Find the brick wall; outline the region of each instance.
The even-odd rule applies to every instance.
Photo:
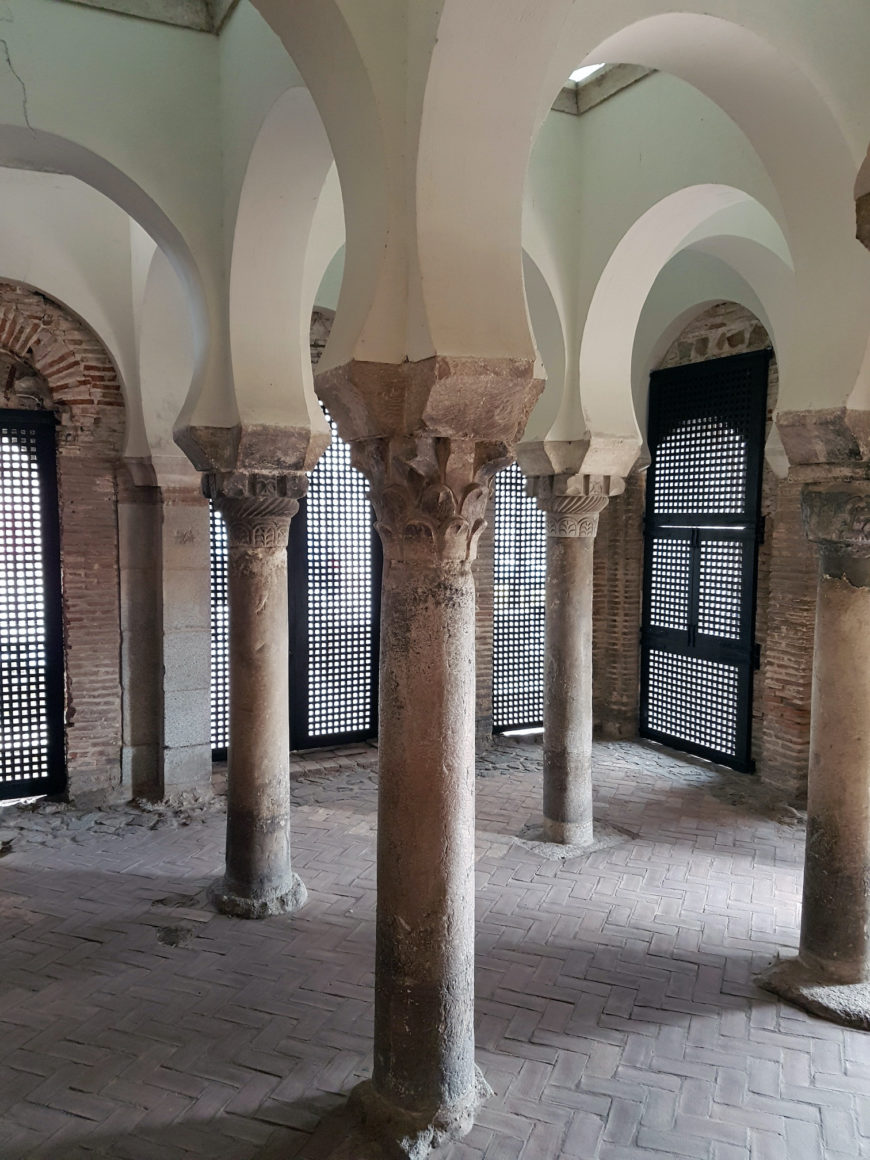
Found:
[[[641,609],[643,549],[644,475],[636,474],[627,479],[625,492],[611,500],[599,517],[599,527],[594,546],[593,587],[593,719],[597,734],[609,738],[629,738],[637,735],[640,661],[639,632]]]
[[[118,796],[120,783],[121,716],[118,542],[116,472],[124,434],[124,405],[117,373],[102,344],[91,331],[46,297],[13,284],[0,282],[0,349],[18,365],[18,385],[4,391],[2,406],[54,409],[58,417],[58,469],[66,689],[66,753],[70,796],[76,798]]]

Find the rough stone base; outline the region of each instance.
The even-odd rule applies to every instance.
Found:
[[[832,984],[821,981],[817,973],[811,970],[796,957],[776,962],[756,977],[756,983],[764,989],[773,993],[807,1011],[830,1021],[857,1030],[870,1031],[870,982],[851,984]]]
[[[290,889],[280,894],[272,894],[256,898],[240,896],[225,889],[224,880],[221,880],[213,886],[210,892],[211,901],[219,912],[229,916],[250,919],[261,919],[271,916],[291,913],[302,907],[307,899],[307,889],[299,877],[294,872]]]
[[[413,1114],[385,1099],[375,1090],[371,1081],[365,1081],[353,1089],[350,1097],[351,1105],[359,1114],[366,1132],[374,1137],[390,1160],[423,1160],[434,1149],[449,1141],[459,1139],[470,1132],[478,1106],[493,1094],[480,1069],[475,1065],[475,1080],[473,1088],[467,1099],[438,1109],[432,1114]]]
[[[555,861],[563,861],[586,856],[597,851],[635,839],[637,835],[629,831],[605,822],[595,822],[592,842],[582,844],[565,844],[554,842],[548,839],[542,820],[538,818],[527,823],[513,841],[544,859]]]

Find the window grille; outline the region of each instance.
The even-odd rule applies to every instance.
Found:
[[[306,748],[373,737],[377,731],[377,680],[381,563],[381,544],[375,529],[366,478],[351,466],[350,445],[340,438],[334,420],[325,412],[331,431],[332,441],[312,472],[307,496],[291,526],[290,552],[291,582],[291,731],[294,748]]]
[[[350,466],[350,446],[341,440],[329,415],[332,442],[311,474],[309,490],[291,524],[288,557],[290,640],[290,708],[292,748],[306,748],[374,737],[377,730],[377,677],[381,566],[382,555],[364,477]],[[211,507],[211,733],[214,756],[224,756],[229,744],[229,618],[226,533],[222,515]]]
[[[214,757],[219,758],[226,756],[229,740],[229,613],[228,590],[228,553],[226,528],[222,514],[210,502],[210,543],[211,651],[211,678],[210,691],[211,713],[211,743]]]
[[[61,792],[65,785],[63,704],[63,669],[58,510],[53,415],[37,412],[0,411],[0,798],[7,799]]]
[[[494,610],[493,637],[493,727],[496,732],[541,726],[543,719],[543,696],[546,558],[545,515],[526,493],[524,475],[515,462],[496,475],[494,485]]]
[[[759,513],[769,351],[704,362],[653,373],[650,384],[649,439],[652,461],[647,488],[647,502],[640,729],[641,734],[745,770],[751,769],[751,714],[757,548],[761,524]]]

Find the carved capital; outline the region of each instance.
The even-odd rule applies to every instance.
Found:
[[[514,444],[520,436],[543,386],[543,380],[535,378],[534,364],[528,360],[436,355],[420,361],[386,364],[354,360],[316,375],[317,392],[337,424],[341,436],[351,442],[379,438],[423,438],[434,436],[452,440]]]
[[[870,481],[842,481],[804,485],[801,496],[802,512],[806,534],[811,541],[843,555],[858,557],[870,557]]]
[[[418,563],[465,562],[474,559],[495,472],[510,462],[511,456],[505,444],[422,436],[366,439],[352,444],[353,464],[369,478],[378,527],[387,560]]]
[[[307,490],[308,478],[304,472],[273,474],[241,472],[222,472],[203,475],[203,492],[224,516],[230,548],[261,548],[271,550],[283,550],[287,547],[290,522]]]
[[[546,513],[546,530],[548,536],[569,538],[594,537],[597,532],[599,514],[606,506],[611,495],[620,493],[624,488],[624,481],[619,477],[584,475],[544,475],[531,477],[527,482],[527,493],[536,499],[539,507]]]

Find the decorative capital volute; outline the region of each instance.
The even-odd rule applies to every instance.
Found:
[[[493,474],[512,459],[505,444],[421,436],[358,440],[352,446],[352,463],[367,476],[371,485],[370,497],[374,506],[386,560],[394,562],[430,564],[471,562],[475,557],[478,539],[484,527]]]
[[[299,500],[307,493],[308,477],[305,472],[261,473],[233,471],[209,473],[203,476],[203,491],[225,518],[230,548],[261,548],[271,550],[287,549],[291,518],[298,512]]]

